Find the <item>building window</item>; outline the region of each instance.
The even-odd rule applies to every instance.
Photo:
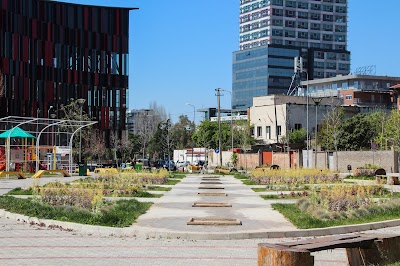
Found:
[[[257,137],[262,137],[262,128],[263,127],[259,126],[257,128]]]
[[[352,95],[346,95],[346,100],[352,100]]]
[[[277,126],[277,135],[280,136],[281,136],[281,126]]]
[[[271,127],[270,126],[266,126],[266,137],[267,139],[271,139]]]
[[[302,124],[295,124],[295,130],[300,130],[302,128]]]
[[[250,128],[250,135],[253,136],[254,136],[254,127]]]

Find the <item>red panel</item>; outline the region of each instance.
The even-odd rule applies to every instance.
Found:
[[[7,9],[7,0],[2,0],[2,7],[3,9]]]
[[[28,78],[24,78],[24,98],[25,100],[29,100],[29,80]]]
[[[47,100],[49,102],[53,102],[54,95],[53,88],[53,82],[49,81],[47,81],[46,84]]]
[[[99,85],[99,74],[98,73],[94,73],[94,85],[97,86]]]
[[[85,7],[84,10],[84,30],[87,31],[88,31],[88,26],[89,12],[87,7]]]
[[[3,61],[3,70],[5,74],[9,74],[9,62],[7,58],[4,58]]]
[[[47,40],[50,41],[52,40],[51,36],[52,30],[51,23],[47,23]]]
[[[34,39],[37,38],[37,21],[36,19],[32,19],[32,36]]]
[[[262,164],[265,165],[269,164],[270,166],[272,163],[272,152],[262,152]]]
[[[25,36],[23,38],[23,60],[24,62],[28,62],[28,58],[29,60],[28,55],[29,57],[28,50],[29,50],[28,47],[29,43],[28,38],[29,37]]]
[[[18,60],[19,59],[18,48],[18,36],[17,34],[13,34],[13,50],[14,48],[13,58],[14,60]]]
[[[12,88],[14,91],[14,97],[15,99],[19,99],[19,88],[18,77],[15,76],[11,78],[14,80],[14,87]]]
[[[79,74],[77,70],[75,70],[73,71],[74,77],[74,84],[78,84],[78,82]]]
[[[115,12],[115,33],[116,35],[120,35],[120,13],[117,9]]]

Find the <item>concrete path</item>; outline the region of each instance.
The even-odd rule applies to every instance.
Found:
[[[166,230],[172,232],[189,232],[194,233],[205,232],[209,233],[214,232],[225,233],[223,232],[235,233],[253,231],[251,232],[264,231],[278,231],[293,230],[296,228],[289,222],[278,212],[273,210],[269,201],[264,200],[248,187],[232,176],[218,176],[221,184],[200,184],[206,182],[213,182],[213,180],[202,180],[212,175],[188,175],[169,192],[167,193],[154,204],[147,213],[139,217],[135,226],[160,230]],[[186,225],[191,218],[215,218],[238,219],[242,222],[242,225],[228,226],[214,226]],[[200,202],[229,203],[233,207],[192,207],[192,204]],[[197,193],[214,192],[226,193],[228,196],[202,196]],[[198,189],[201,187],[222,187],[225,189]]]

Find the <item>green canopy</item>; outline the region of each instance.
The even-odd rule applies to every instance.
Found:
[[[33,135],[25,131],[18,127],[14,127],[16,128],[11,129],[0,134],[0,138],[9,138],[7,137],[14,138],[35,138]]]

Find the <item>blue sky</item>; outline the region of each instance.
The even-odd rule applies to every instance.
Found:
[[[191,120],[193,116],[193,108],[184,103],[191,103],[197,108],[218,106],[214,88],[231,89],[232,71],[231,73],[232,52],[238,50],[239,28],[238,24],[239,8],[239,0],[78,0],[64,0],[64,2],[110,6],[136,7],[140,9],[130,13],[130,22],[129,109],[147,108],[150,102],[155,102],[165,108],[175,123],[181,114],[188,115]],[[376,65],[376,75],[400,76],[400,33],[398,15],[400,8],[400,0],[385,0],[378,3],[374,0],[349,0],[349,21],[348,48],[351,52],[352,72],[358,67]],[[221,99],[221,108],[230,108],[230,94],[226,93]],[[200,120],[201,114],[196,112],[196,122]]]

